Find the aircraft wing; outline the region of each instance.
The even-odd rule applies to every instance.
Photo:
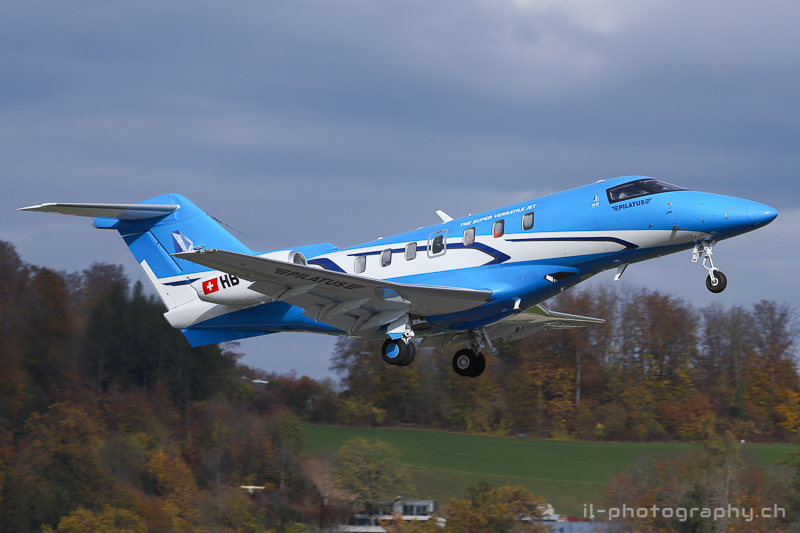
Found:
[[[507,317],[487,328],[487,333],[492,339],[500,338],[506,341],[523,338],[542,330],[579,328],[591,325],[605,323],[604,319],[594,318],[549,311],[542,304],[538,304],[525,312]]]
[[[544,330],[557,329],[567,329],[583,327],[595,324],[602,324],[606,320],[594,318],[549,311],[541,303],[524,312],[507,317],[485,328],[487,334],[491,340],[499,339],[505,341],[520,339]],[[420,345],[422,347],[443,347],[467,343],[469,339],[468,332],[448,335],[441,335],[424,339]]]
[[[389,324],[407,313],[425,316],[455,313],[484,305],[492,291],[397,283],[254,256],[216,249],[204,249],[196,251],[175,253],[174,257],[200,264],[254,282],[249,288],[265,295],[274,301],[283,301],[302,308],[305,316],[343,330],[352,335],[368,337],[381,326]]]

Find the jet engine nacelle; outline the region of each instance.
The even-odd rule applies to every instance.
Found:
[[[280,250],[258,255],[259,257],[291,263],[305,266],[309,266],[305,257],[301,252],[293,250]]]

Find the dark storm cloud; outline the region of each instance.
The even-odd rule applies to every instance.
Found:
[[[138,269],[115,235],[90,231],[85,221],[17,213],[12,208],[48,201],[137,201],[170,191],[184,193],[209,212],[273,248],[328,240],[345,245],[436,222],[435,208],[457,216],[618,175],[653,175],[697,189],[755,199],[778,207],[782,231],[761,230],[759,263],[748,260],[763,281],[798,266],[798,256],[783,244],[798,219],[800,147],[800,4],[785,2],[498,1],[380,2],[361,0],[330,2],[81,2],[59,3],[7,0],[0,8],[0,174],[4,188],[0,206],[0,238],[14,242],[28,261],[70,270],[83,269],[93,260],[124,263],[132,275]],[[761,286],[738,295],[743,300],[798,298],[800,290]],[[702,284],[702,272],[687,269],[696,279],[674,282],[689,294]],[[730,247],[729,262],[751,249]]]
[[[657,170],[686,172],[678,154],[690,160],[697,175],[738,180],[749,176],[723,175],[716,159],[751,152],[776,167],[798,141],[796,80],[790,76],[800,48],[791,20],[797,20],[797,7],[776,3],[765,7],[726,3],[653,5],[636,3],[462,2],[384,4],[371,2],[303,3],[290,5],[254,3],[223,7],[211,4],[43,5],[12,9],[3,29],[3,50],[11,76],[6,76],[4,106],[67,120],[73,134],[72,145],[95,161],[106,157],[129,167],[143,162],[162,169],[200,168],[219,172],[341,177],[372,175],[405,178],[449,171],[472,184],[484,179],[490,169],[502,171],[513,187],[533,169],[578,184],[586,177],[614,175],[621,157],[640,168],[655,160]],[[573,151],[606,155],[562,163]],[[121,123],[129,126],[128,136],[106,131],[90,117],[112,129]],[[538,151],[556,155],[548,159],[527,155]],[[492,154],[495,143],[504,146],[503,154]]]

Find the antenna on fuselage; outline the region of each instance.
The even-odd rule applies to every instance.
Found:
[[[454,219],[448,215],[441,210],[437,210],[436,213],[439,216],[443,223],[451,222]]]

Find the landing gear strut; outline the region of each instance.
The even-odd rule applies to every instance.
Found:
[[[485,329],[482,328],[469,331],[469,348],[460,350],[454,355],[452,363],[453,368],[456,373],[461,376],[472,377],[477,377],[481,375],[485,369],[486,365],[486,361],[485,356],[481,353],[485,348],[491,354],[496,354],[497,352],[486,333]]]
[[[712,257],[713,255],[713,248],[718,241],[701,241],[695,245],[692,254],[692,262],[697,262],[702,255],[702,265],[708,272],[708,276],[706,280],[706,287],[713,293],[721,293],[727,286],[727,278],[719,269],[714,266]]]

